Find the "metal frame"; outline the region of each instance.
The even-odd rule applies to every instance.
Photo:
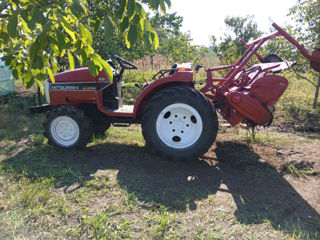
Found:
[[[227,91],[229,86],[233,85],[237,75],[242,71],[246,71],[244,68],[251,58],[255,55],[262,64],[263,58],[257,52],[262,45],[267,41],[275,38],[281,36],[285,38],[293,45],[299,50],[302,55],[312,62],[320,62],[320,58],[309,54],[308,50],[301,44],[300,44],[284,30],[275,23],[271,24],[277,31],[272,33],[268,35],[255,40],[250,43],[246,43],[242,40],[240,41],[247,49],[240,59],[234,64],[222,66],[211,68],[206,69],[207,75],[207,84],[199,90],[213,100],[220,100],[214,96],[218,96],[225,91]],[[212,72],[226,69],[230,69],[223,78],[212,78]],[[211,91],[214,95],[207,94]],[[278,66],[272,66],[270,70]]]

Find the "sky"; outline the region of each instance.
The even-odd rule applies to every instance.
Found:
[[[183,17],[183,22],[182,31],[185,32],[190,31],[193,39],[193,44],[209,46],[210,43],[209,36],[214,35],[218,39],[223,36],[225,28],[224,19],[228,16],[243,16],[252,15],[254,20],[258,25],[258,29],[269,34],[272,22],[276,22],[278,25],[283,26],[290,21],[290,17],[287,16],[289,9],[296,4],[297,0],[218,0],[171,0],[172,7],[168,12],[170,13],[177,12],[178,15]]]

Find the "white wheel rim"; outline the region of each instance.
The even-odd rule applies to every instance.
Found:
[[[55,142],[59,145],[63,147],[69,147],[76,143],[78,139],[80,134],[79,127],[76,121],[73,119],[67,116],[62,116],[55,118],[52,122],[50,128],[51,135]]]
[[[156,130],[159,137],[166,145],[173,148],[180,149],[186,148],[194,144],[199,138],[202,132],[203,126],[202,120],[197,110],[194,108],[186,104],[177,103],[168,106],[161,111],[157,119],[156,124]]]

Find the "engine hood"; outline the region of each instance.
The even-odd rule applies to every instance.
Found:
[[[67,82],[96,82],[97,80],[98,79],[104,81],[108,81],[107,75],[106,75],[104,71],[101,71],[96,77],[92,76],[87,66],[83,68],[79,68],[71,71],[66,71],[55,75],[55,81],[56,83]],[[49,77],[49,82],[51,82],[51,80]]]

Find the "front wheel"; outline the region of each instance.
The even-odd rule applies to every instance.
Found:
[[[60,147],[67,149],[76,148],[80,148],[86,146],[92,135],[92,128],[91,123],[88,117],[86,117],[83,111],[77,108],[70,106],[62,106],[53,109],[47,116],[47,120],[45,123],[45,134],[48,139],[48,143]]]
[[[166,158],[186,160],[194,159],[203,155],[211,146],[216,138],[218,127],[217,115],[212,106],[211,102],[200,93],[192,88],[182,87],[173,87],[162,91],[152,98],[145,110],[142,119],[142,129],[147,145],[151,146],[154,150]]]

